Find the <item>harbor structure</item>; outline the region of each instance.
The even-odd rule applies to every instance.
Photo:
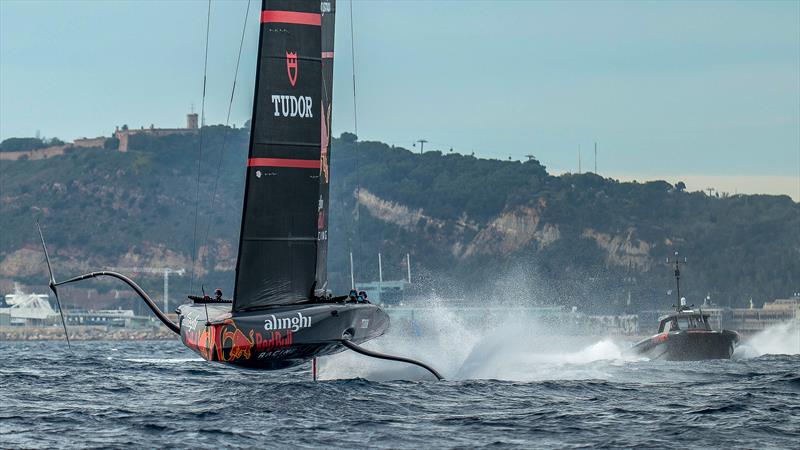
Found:
[[[59,317],[58,312],[50,305],[48,295],[32,293],[28,294],[24,293],[19,285],[15,284],[14,293],[5,295],[3,307],[0,307],[0,326],[30,325],[31,326],[46,326],[56,322]]]
[[[0,306],[0,327],[21,328],[51,327],[60,325],[60,315],[50,302],[48,294],[24,293],[19,285],[15,285],[14,293],[5,295]],[[137,316],[133,310],[119,308],[117,309],[91,310],[81,309],[65,309],[64,314],[67,325],[73,327],[98,326],[120,328],[149,328],[157,326],[153,318],[149,316]]]

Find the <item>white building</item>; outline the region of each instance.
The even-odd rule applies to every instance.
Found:
[[[14,293],[5,295],[5,307],[0,308],[0,325],[48,325],[57,321],[60,313],[53,309],[49,301],[49,296],[41,294],[24,294],[17,284],[15,286]]]

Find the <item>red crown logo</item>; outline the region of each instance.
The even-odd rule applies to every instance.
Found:
[[[290,52],[286,51],[286,58],[287,72],[290,83],[294,88],[297,80],[298,73],[297,52]]]

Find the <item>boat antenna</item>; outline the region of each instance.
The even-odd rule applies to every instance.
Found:
[[[201,173],[201,165],[203,149],[205,121],[204,114],[206,94],[209,39],[210,24],[211,0],[208,0],[207,15],[207,21],[205,45],[203,77],[203,88],[201,104],[200,131],[200,144],[197,162],[196,196],[192,245],[190,277],[190,285],[189,292],[192,291],[194,278],[196,254],[198,215]]]
[[[218,162],[216,166],[216,174],[210,199],[209,211],[213,211],[217,193],[220,175],[222,171],[223,161],[223,157],[225,153],[227,141],[228,141],[230,119],[240,64],[242,51],[247,25],[247,19],[249,15],[251,0],[248,0],[242,30],[235,68],[231,91],[227,112],[225,126],[221,148],[220,147]],[[200,250],[207,247],[211,227],[214,222],[213,220],[208,220],[205,233]],[[205,262],[202,266],[205,267]]]
[[[68,345],[68,349],[71,350],[71,345],[64,315],[64,311],[60,302],[56,286],[57,286],[54,276],[49,256],[41,228],[39,223],[37,220],[36,224],[41,241],[49,274],[49,287],[54,294],[59,311],[65,334],[66,341]]]
[[[682,262],[679,258],[679,252],[675,250],[674,255],[674,259],[670,260],[668,257],[666,262],[669,264],[674,264],[674,274],[676,281],[676,289],[678,301],[678,305],[677,308],[680,309],[682,305],[681,304],[680,279],[680,269],[679,264],[688,264],[688,262],[685,256]]]

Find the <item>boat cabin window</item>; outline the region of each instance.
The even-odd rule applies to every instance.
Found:
[[[708,325],[707,317],[703,316],[700,316],[696,318],[697,328],[706,330],[710,330],[711,329],[709,323]]]
[[[683,317],[678,317],[678,324],[681,330],[696,329],[706,329],[706,324],[702,316],[687,316]]]
[[[693,316],[671,317],[663,320],[660,324],[658,333],[682,330],[700,329],[705,330],[710,329],[705,317],[699,315],[697,316]]]
[[[673,318],[671,319],[667,319],[663,320],[659,329],[659,333],[664,332],[675,331],[679,328],[678,327],[677,321]]]

